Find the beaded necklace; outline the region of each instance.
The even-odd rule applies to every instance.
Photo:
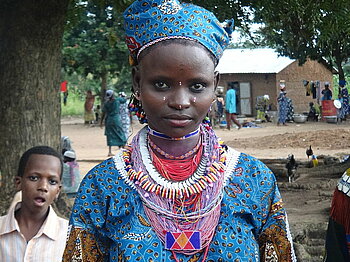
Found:
[[[200,128],[184,136],[180,137],[171,137],[165,134],[154,130],[148,126],[149,134],[163,139],[172,140],[183,140],[189,138],[198,134],[200,130]]]
[[[151,153],[152,163],[164,178],[174,181],[182,181],[188,179],[193,173],[197,167],[199,163],[201,157],[202,147],[192,158],[188,158],[175,161],[170,159],[160,159],[152,150]]]
[[[224,173],[226,157],[225,150],[220,145],[217,138],[212,130],[201,126],[202,144],[202,154],[197,168],[190,177],[182,181],[172,181],[165,178],[159,173],[152,163],[151,155],[149,151],[147,138],[148,132],[147,128],[142,129],[134,138],[131,146],[127,146],[123,151],[123,157],[125,170],[122,174],[126,182],[138,191],[144,207],[145,212],[154,230],[167,249],[169,248],[166,237],[170,234],[186,234],[189,232],[200,233],[200,246],[194,250],[182,249],[171,249],[177,262],[175,251],[187,255],[192,255],[204,249],[204,262],[208,248],[214,234],[220,215],[220,205],[223,195]]]
[[[168,159],[182,160],[190,157],[197,152],[201,145],[201,140],[198,141],[197,145],[193,149],[182,155],[178,156],[174,156],[167,153],[160,148],[152,141],[150,137],[149,137],[148,141],[151,148],[156,151],[161,155]]]
[[[133,140],[134,148],[138,148],[140,150],[132,150],[132,146],[126,146],[122,152],[127,174],[125,178],[130,185],[137,185],[146,191],[163,197],[172,199],[189,195],[201,192],[217,181],[224,171],[226,158],[226,155],[223,149],[219,144],[215,134],[206,134],[203,138],[203,156],[195,172],[186,180],[177,182],[171,181],[163,177],[154,166],[147,145],[147,128],[143,128]],[[207,143],[208,137],[214,135],[216,143],[212,144]],[[138,161],[131,162],[132,154],[137,154]],[[214,149],[217,153],[215,154],[211,153]],[[207,129],[202,128],[202,131]]]

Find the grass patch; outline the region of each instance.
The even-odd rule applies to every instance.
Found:
[[[80,97],[78,94],[73,93],[69,93],[69,94],[66,105],[63,104],[63,93],[61,93],[61,115],[62,117],[71,116],[83,116],[84,112],[84,105],[85,99]]]

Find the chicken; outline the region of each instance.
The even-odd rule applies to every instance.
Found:
[[[306,150],[306,154],[309,160],[309,157],[313,155],[313,151],[311,147],[311,144],[310,147]]]
[[[285,166],[287,170],[288,180],[290,183],[294,181],[297,170],[298,165],[295,159],[293,154],[289,155],[288,154],[287,162]]]

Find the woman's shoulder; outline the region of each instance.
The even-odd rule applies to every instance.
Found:
[[[276,179],[272,171],[260,160],[252,156],[245,153],[239,152],[229,147],[228,146],[227,159],[228,159],[227,163],[226,172],[227,182],[232,182],[247,183],[254,184],[254,186],[263,187],[271,187],[275,186]]]
[[[86,174],[81,183],[81,188],[97,187],[103,187],[111,190],[115,187],[126,186],[124,180],[117,167],[115,161],[116,156],[107,159],[98,164],[94,167]]]

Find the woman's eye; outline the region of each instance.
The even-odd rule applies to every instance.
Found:
[[[155,82],[155,87],[158,89],[166,89],[170,87],[165,83],[163,82],[157,82],[156,84]]]
[[[207,87],[203,84],[201,83],[197,83],[193,85],[192,84],[191,88],[193,91],[198,92],[199,92],[205,89]]]

